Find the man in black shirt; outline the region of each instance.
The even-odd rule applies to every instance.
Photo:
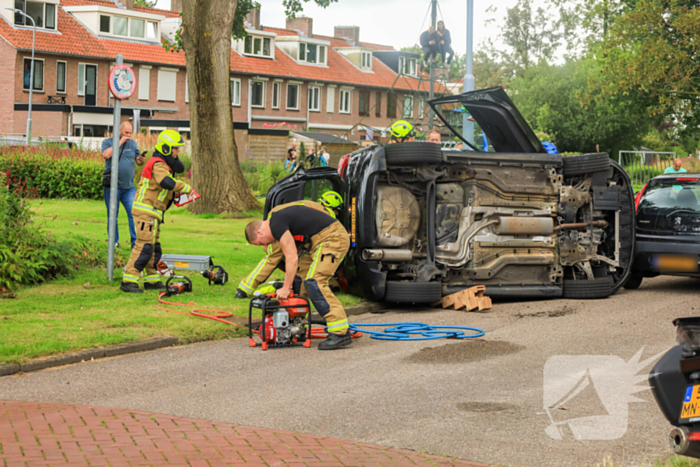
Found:
[[[446,60],[448,65],[450,64],[454,54],[453,48],[452,50],[451,45],[451,38],[450,31],[446,29],[443,21],[438,21],[438,28],[436,32],[437,36],[439,53],[441,54],[443,65],[444,65]],[[449,54],[449,58],[445,57]]]
[[[430,26],[427,31],[423,32],[420,37],[420,44],[424,53],[424,62],[423,67],[427,68],[432,57],[435,57],[438,51],[438,39],[433,26]]]
[[[318,210],[293,202],[282,206],[265,221],[252,221],[245,227],[246,240],[251,244],[265,246],[279,241],[285,258],[285,277],[284,284],[277,292],[277,298],[283,300],[292,295],[292,288],[297,271],[303,279],[304,288],[315,308],[326,321],[329,335],[326,340],[319,345],[319,350],[330,350],[351,344],[347,316],[342,305],[329,288],[328,281],[340,265],[349,248],[349,240],[347,232],[339,221]],[[311,246],[308,254],[298,260],[295,238],[300,236],[310,240]]]

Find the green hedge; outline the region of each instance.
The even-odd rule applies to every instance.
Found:
[[[34,190],[35,196],[49,198],[94,199],[103,199],[102,178],[104,166],[103,160],[97,151],[85,151],[47,147],[0,147],[0,171],[4,173],[8,180],[11,189],[22,187],[27,190]]]

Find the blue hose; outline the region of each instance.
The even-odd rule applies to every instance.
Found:
[[[360,323],[350,324],[350,331],[368,334],[374,339],[382,340],[405,341],[417,341],[450,338],[458,339],[475,338],[483,336],[485,332],[478,328],[463,326],[433,326],[423,323]],[[383,332],[362,329],[359,327],[382,327],[385,326],[390,326],[385,328]],[[470,331],[475,334],[466,334],[465,331]],[[417,335],[421,337],[411,337]]]

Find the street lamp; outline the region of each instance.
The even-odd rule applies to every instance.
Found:
[[[31,145],[31,123],[32,103],[33,91],[34,69],[35,36],[36,30],[35,21],[31,17],[20,10],[15,8],[7,8],[7,10],[12,11],[17,14],[18,13],[30,20],[31,20],[33,29],[32,52],[30,70],[29,96],[28,113],[26,136],[26,142],[27,146]]]

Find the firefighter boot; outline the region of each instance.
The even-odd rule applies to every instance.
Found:
[[[138,283],[132,282],[122,282],[120,286],[120,290],[121,290],[128,293],[143,293],[143,290],[140,289]]]
[[[159,281],[151,283],[147,282],[144,283],[144,290],[166,290],[166,286],[160,281]]]
[[[327,337],[324,341],[319,344],[318,349],[321,350],[334,350],[344,346],[350,345],[352,342],[351,336],[349,331],[344,334],[337,334],[329,333]]]

